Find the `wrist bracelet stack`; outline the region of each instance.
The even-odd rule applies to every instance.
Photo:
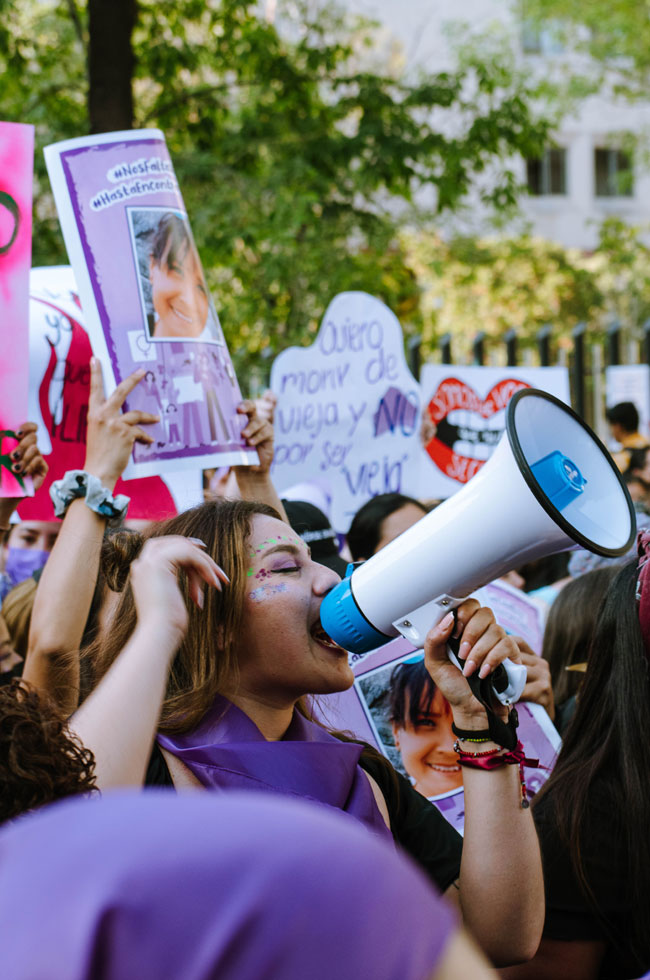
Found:
[[[54,481],[50,488],[50,496],[54,505],[55,517],[63,517],[72,501],[79,498],[85,498],[86,505],[92,510],[104,517],[111,519],[122,519],[126,514],[130,498],[124,495],[119,494],[115,496],[106,488],[102,484],[98,477],[81,470],[73,470],[67,472],[61,480]]]
[[[517,765],[519,769],[521,808],[526,810],[530,805],[525,780],[524,767],[539,768],[539,759],[527,759],[522,743],[518,741],[515,748],[509,752],[503,748],[498,748],[482,752],[469,752],[462,750],[457,739],[453,749],[458,753],[460,765],[468,768],[481,769],[487,771],[499,769],[506,765]]]

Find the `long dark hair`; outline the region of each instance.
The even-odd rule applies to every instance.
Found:
[[[588,847],[591,802],[595,791],[614,801],[609,812],[612,840],[618,841],[625,856],[618,871],[626,884],[627,901],[625,916],[629,926],[631,952],[642,957],[648,945],[648,877],[650,866],[650,760],[650,665],[640,629],[636,600],[637,563],[631,562],[621,570],[610,586],[597,624],[588,658],[588,667],[575,714],[567,730],[563,747],[551,777],[537,796],[534,806],[543,801],[560,838],[568,848],[576,875],[585,897],[600,920],[606,933],[615,941],[604,910],[600,909],[589,880],[589,869],[582,857]]]
[[[419,501],[411,497],[395,492],[376,495],[368,501],[358,510],[353,519],[346,537],[347,542],[353,561],[367,560],[374,554],[382,536],[382,523],[390,515],[408,504],[412,504],[421,509],[424,517],[428,509]]]
[[[549,663],[555,703],[560,706],[567,698],[577,693],[584,675],[566,670],[568,665],[586,662],[597,620],[605,596],[614,578],[620,571],[620,566],[612,565],[590,571],[569,582],[561,591],[551,607],[545,629],[542,655]]]

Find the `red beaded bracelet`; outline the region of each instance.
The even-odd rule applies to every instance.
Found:
[[[461,749],[457,740],[454,747],[459,756],[459,764],[466,767],[491,771],[501,768],[505,765],[518,765],[519,771],[521,794],[521,808],[526,809],[530,804],[528,799],[524,773],[524,767],[539,768],[539,760],[526,758],[522,743],[518,741],[515,749],[509,752],[498,749],[491,750],[484,752],[467,752]]]

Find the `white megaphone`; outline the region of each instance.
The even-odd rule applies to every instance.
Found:
[[[356,567],[325,597],[320,609],[321,624],[333,640],[352,653],[366,653],[401,634],[416,647],[423,647],[427,632],[470,594],[511,569],[549,554],[580,547],[608,557],[620,557],[631,547],[636,531],[634,508],[622,478],[603,444],[580,418],[557,398],[536,389],[522,389],[513,396],[506,410],[506,429],[491,458],[465,486],[367,561]],[[520,696],[526,681],[526,669],[507,660],[499,681],[493,680],[494,693],[504,703],[514,703]]]

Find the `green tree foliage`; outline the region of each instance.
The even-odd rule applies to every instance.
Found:
[[[482,198],[500,210],[514,206],[519,188],[508,161],[516,154],[535,155],[548,140],[549,121],[533,112],[538,88],[501,59],[465,58],[456,72],[405,75],[371,64],[372,26],[324,6],[315,18],[293,4],[274,25],[262,17],[259,4],[239,0],[140,0],[134,34],[134,127],[158,126],[165,132],[206,271],[235,357],[242,367],[289,344],[310,342],[327,303],[341,289],[362,289],[379,296],[413,329],[421,324],[420,290],[397,229],[426,191],[430,217],[459,208],[478,174]],[[86,77],[87,12],[73,0],[0,0],[1,117],[36,123],[38,145],[88,132]],[[66,260],[38,153],[34,264],[49,264]]]
[[[501,340],[507,331],[515,327],[522,349],[534,347],[538,330],[550,323],[557,345],[570,347],[570,330],[582,321],[588,324],[590,340],[602,343],[607,327],[615,320],[622,326],[624,341],[641,341],[643,325],[650,320],[650,252],[647,228],[629,226],[617,217],[602,222],[597,249],[588,254],[530,236],[476,239],[459,237],[446,241],[437,236],[422,234],[404,236],[404,246],[422,289],[423,356],[434,359],[440,336],[451,333],[455,359],[472,360],[472,340],[480,333],[485,333],[488,349],[496,347],[505,356]]]
[[[582,69],[595,75],[601,84],[608,84],[615,93],[634,99],[647,100],[650,80],[650,6],[641,0],[573,0],[569,3],[564,0],[518,0],[519,11],[531,26],[552,31],[558,41],[576,52],[587,54],[592,62],[590,66],[583,65]]]

